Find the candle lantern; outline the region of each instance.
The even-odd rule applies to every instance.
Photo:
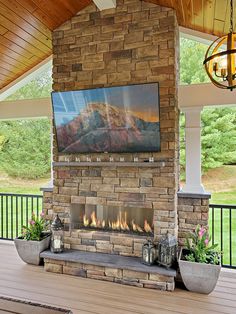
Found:
[[[142,263],[148,265],[153,265],[157,257],[157,249],[155,244],[149,239],[144,243],[142,249]]]
[[[64,245],[64,230],[61,220],[57,214],[53,221],[51,227],[52,234],[51,239],[51,246],[50,248],[52,253],[59,253],[63,251]]]
[[[162,265],[168,268],[172,266],[176,261],[177,255],[177,241],[176,237],[167,232],[167,233],[160,241],[158,245],[158,264]]]

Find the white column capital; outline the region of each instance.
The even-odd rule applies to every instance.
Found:
[[[185,127],[188,128],[200,128],[201,126],[201,112],[203,109],[203,105],[202,107],[198,106],[200,107],[193,107],[195,108],[187,107],[183,108],[182,110],[185,114]]]
[[[185,113],[194,112],[201,112],[203,110],[204,106],[196,106],[194,107],[183,107],[182,106],[181,111]]]

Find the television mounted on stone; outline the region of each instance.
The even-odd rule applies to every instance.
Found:
[[[101,152],[120,153],[155,152],[160,151],[159,95],[159,87],[158,83],[145,83],[132,85],[120,86],[61,92],[52,92],[52,100],[58,150],[61,153],[97,153]]]

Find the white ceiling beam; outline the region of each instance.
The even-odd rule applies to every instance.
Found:
[[[187,108],[191,108],[205,106],[220,106],[224,105],[235,106],[236,104],[236,90],[230,91],[231,90],[221,89],[216,87],[211,83],[204,83],[202,84],[180,85],[179,88],[178,97],[179,107],[180,109]]]
[[[116,0],[93,0],[93,1],[100,11],[108,9],[116,8]]]
[[[24,100],[8,101],[4,101],[0,102],[0,120],[4,120],[25,119],[44,118],[46,117],[51,118],[52,116],[52,110],[51,99],[49,98],[43,98],[39,99],[28,99]]]
[[[29,82],[36,78],[37,76],[51,68],[52,68],[52,56],[49,56],[44,60],[28,71],[26,72],[15,80],[0,90],[0,101],[4,101],[7,97],[11,95],[19,89],[24,86]]]

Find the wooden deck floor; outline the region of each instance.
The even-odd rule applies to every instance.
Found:
[[[103,314],[142,314],[159,314],[182,313],[190,314],[193,313],[201,314],[214,313],[236,313],[236,271],[222,271],[218,284],[214,292],[208,296],[191,293],[177,288],[174,292],[166,292],[130,287],[112,283],[49,273],[44,272],[43,268],[24,264],[19,258],[12,243],[0,241],[0,295],[13,297],[71,309],[73,313],[86,314],[90,313]]]

